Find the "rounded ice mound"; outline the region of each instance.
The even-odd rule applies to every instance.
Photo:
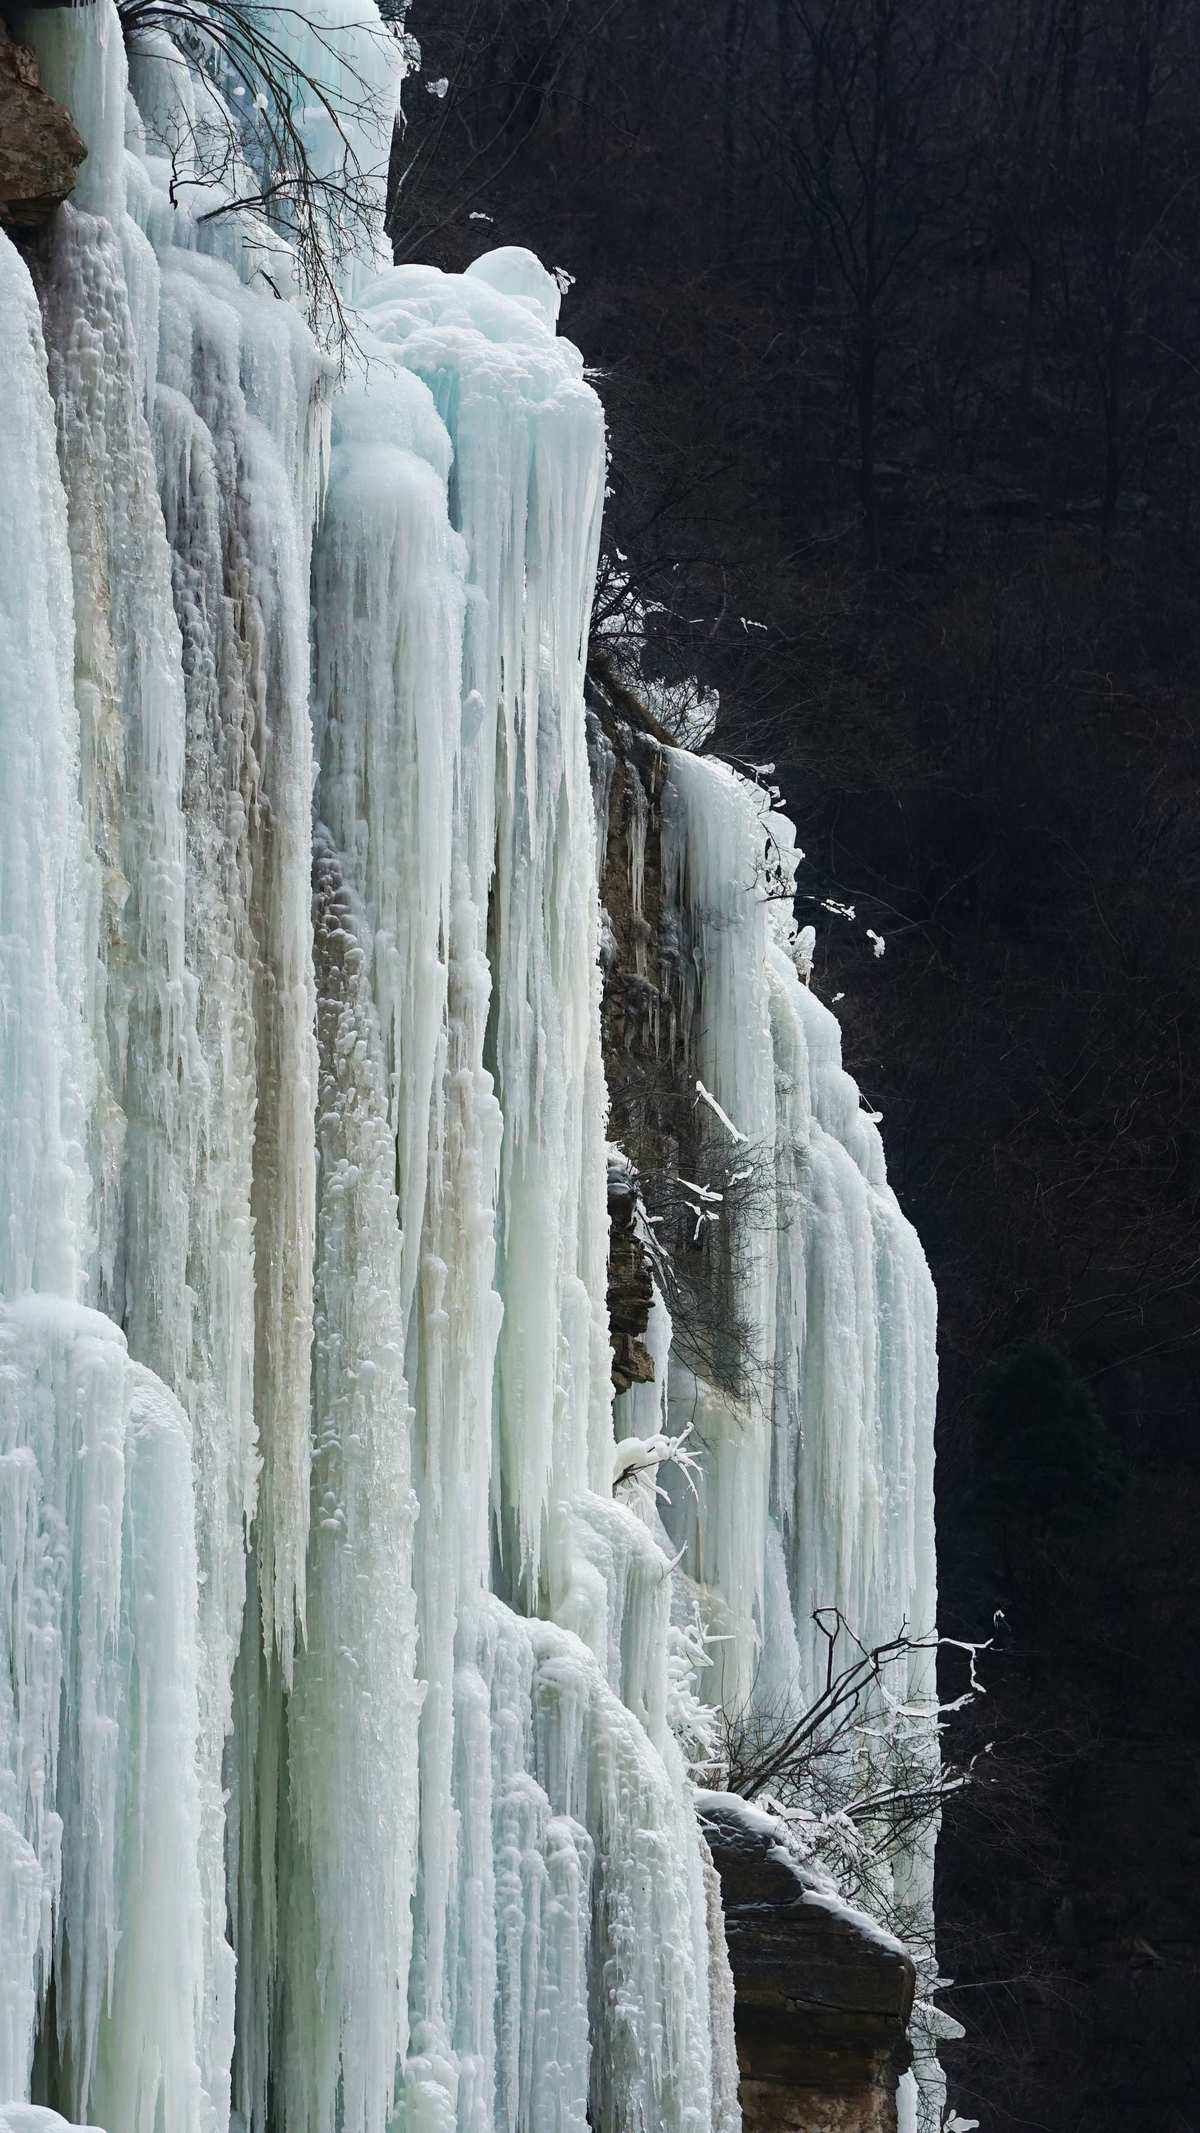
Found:
[[[484,282],[501,294],[525,304],[545,322],[551,332],[556,332],[562,293],[558,283],[533,252],[524,247],[504,246],[481,255],[465,269],[465,275]]]
[[[412,373],[394,365],[385,349],[362,384],[347,385],[338,396],[333,417],[333,438],[338,447],[362,446],[369,452],[383,446],[396,447],[426,461],[445,480],[452,458],[451,442],[428,386]]]
[[[0,2133],[99,2133],[99,2129],[75,2126],[48,2108],[18,2103],[0,2104]]]

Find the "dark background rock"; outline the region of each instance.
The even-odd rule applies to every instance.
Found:
[[[651,635],[651,673],[720,689],[719,751],[772,763],[806,853],[801,914],[818,925],[813,985],[843,1018],[847,1064],[883,1119],[890,1177],[927,1250],[942,1301],[938,1474],[942,1630],[998,1640],[984,1663],[987,1699],[950,1719],[946,1753],[987,1775],[946,1814],[939,1849],[939,1952],[967,2038],[945,2052],[959,2108],[994,2132],[1197,2133],[1200,1925],[1187,1899],[1200,1865],[1200,1480],[1199,1141],[1192,1084],[1200,1021],[1193,915],[1200,901],[1200,8],[1189,0],[725,0],[413,1],[409,22],[448,98],[411,95],[395,235],[401,255],[457,268],[496,242],[528,244],[575,275],[562,323],[598,371],[612,439],[606,543],[610,584],[630,584]],[[1120,1506],[1049,1548],[1030,1521],[993,1546],[976,1393],[981,1373],[1014,1342],[1052,1341],[1091,1388],[1132,1467]],[[636,1034],[663,1010],[624,978],[610,1000],[627,1114],[638,1099]]]

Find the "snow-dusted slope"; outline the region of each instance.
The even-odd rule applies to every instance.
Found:
[[[527,253],[493,253],[460,277],[382,264],[378,219],[330,235],[355,332],[342,376],[304,323],[287,243],[246,208],[205,222],[211,191],[183,153],[221,106],[159,31],[127,62],[110,0],[30,21],[48,88],[70,106],[90,148],[76,200],[59,212],[38,286],[0,235],[4,496],[0,524],[0,2090],[0,2125],[98,2124],[109,2133],[384,2133],[389,2126],[482,2133],[735,2133],[729,1993],[674,1711],[689,1695],[662,1529],[641,1503],[614,1502],[596,842],[581,693],[605,464],[602,414],[574,349],[556,334],[558,287]],[[802,988],[741,874],[741,786],[681,756],[673,767],[680,895],[694,909],[708,1085],[732,1116],[809,1151],[803,1254],[762,1251],[746,1306],[782,1345],[777,1412],[738,1441],[718,1426],[689,1571],[721,1592],[733,1627],[728,1683],[833,1580],[875,1619],[932,1608],[930,1294],[820,1009]],[[372,84],[362,159],[386,154],[398,54],[362,0],[313,0],[280,30],[305,68]],[[300,113],[320,164],[321,109]]]

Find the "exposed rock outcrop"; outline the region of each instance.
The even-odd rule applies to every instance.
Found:
[[[896,2084],[910,2057],[906,2034],[916,1984],[914,1966],[902,1946],[863,1915],[828,1894],[827,1885],[791,1858],[770,1818],[727,1794],[700,1795],[701,1825],[721,1880],[725,1927],[735,1992],[735,2019],[744,2133],[896,2133]]]
[[[610,1165],[608,1187],[610,1230],[608,1301],[613,1348],[613,1383],[617,1394],[654,1378],[654,1364],[644,1342],[653,1297],[652,1266],[634,1225],[639,1171],[663,1166],[670,1158],[664,1118],[663,1083],[669,1079],[658,1059],[661,1013],[661,893],[658,803],[663,778],[661,752],[655,740],[635,732],[592,691],[589,744],[602,838],[600,857],[601,900],[604,913],[602,1033],[610,1104],[610,1132],[631,1161]]]
[[[612,1161],[608,1174],[608,1204],[610,1235],[607,1297],[613,1353],[612,1377],[618,1395],[634,1384],[654,1381],[655,1363],[644,1342],[653,1298],[653,1281],[647,1256],[636,1230],[637,1179],[631,1168]]]
[[[87,152],[69,113],[42,89],[36,56],[28,47],[12,39],[0,20],[0,223],[21,230],[39,229],[74,188],[77,171]]]
[[[600,859],[600,897],[607,920],[603,1022],[606,1057],[615,1060],[629,1054],[656,1058],[670,1033],[663,983],[667,944],[663,939],[660,804],[665,775],[663,752],[654,735],[642,734],[616,716],[598,695],[592,694],[591,754],[605,837]]]

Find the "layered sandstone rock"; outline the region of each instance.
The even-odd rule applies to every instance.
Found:
[[[701,1824],[721,1880],[724,1919],[735,1992],[735,2020],[744,2133],[897,2133],[897,2083],[910,2058],[906,2035],[916,1981],[913,1964],[899,1943],[868,1919],[829,1894],[826,1883],[790,1858],[771,1819],[729,1795],[709,1794],[700,1796]]]

